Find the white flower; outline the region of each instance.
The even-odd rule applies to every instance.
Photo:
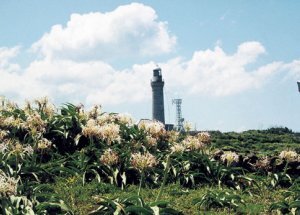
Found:
[[[12,116],[6,118],[2,121],[3,125],[3,126],[8,127],[12,127],[23,128],[24,126],[24,122],[19,118],[15,118]]]
[[[171,148],[171,152],[174,153],[181,153],[185,151],[185,146],[183,144],[175,143]]]
[[[183,146],[190,151],[199,150],[203,148],[204,148],[205,145],[196,137],[192,136],[187,136],[182,142]]]
[[[133,124],[133,118],[128,114],[124,114],[120,113],[115,115],[115,120],[120,123],[128,126],[132,126]]]
[[[97,123],[95,119],[89,119],[87,122],[86,126],[89,127],[97,126]]]
[[[46,104],[48,105],[44,107],[42,111],[43,111],[43,112],[46,116],[51,117],[55,114],[56,108],[53,104]]]
[[[86,126],[82,129],[82,134],[87,137],[97,137],[98,135],[100,126],[98,126],[96,120],[92,119],[89,119],[87,122]]]
[[[167,132],[168,136],[168,142],[171,143],[176,143],[178,140],[180,133],[176,131],[172,130],[173,131],[169,131]]]
[[[270,161],[268,157],[266,156],[256,161],[256,167],[263,169],[268,167],[270,165]]]
[[[120,142],[121,138],[119,133],[120,131],[120,126],[114,123],[99,124],[99,123],[97,120],[93,119],[89,119],[86,125],[82,130],[82,134],[85,136],[90,137],[94,137],[107,141],[108,144],[111,144],[113,142]]]
[[[18,108],[18,106],[15,102],[7,101],[5,105],[5,108],[4,109],[10,112],[11,112]]]
[[[234,152],[228,151],[229,152],[224,152],[223,156],[222,154],[221,157],[221,161],[225,163],[226,161],[227,165],[229,165],[233,162],[236,161],[234,162],[238,162],[239,160],[239,155]]]
[[[13,150],[14,153],[19,154],[23,153],[23,147],[21,143],[17,142],[16,143]]]
[[[120,142],[121,138],[119,133],[120,131],[120,126],[116,124],[112,123],[108,124],[106,124],[102,126],[99,127],[98,136],[101,139],[106,140],[108,144],[111,144],[113,142]]]
[[[189,122],[185,122],[183,126],[185,131],[187,132],[191,131],[192,127],[192,124]]]
[[[113,114],[104,113],[100,115],[97,119],[98,124],[101,125],[113,122],[114,121]]]
[[[88,112],[88,117],[91,119],[97,119],[99,115],[100,115],[102,111],[101,110],[101,106],[99,105],[94,105],[91,111]]]
[[[146,136],[147,144],[150,146],[156,146],[157,144],[157,139],[150,136]]]
[[[1,170],[0,171],[0,196],[7,195],[16,195],[17,193],[17,186],[18,180],[15,179],[8,176]]]
[[[197,134],[198,137],[200,141],[207,144],[210,143],[211,139],[210,138],[210,134],[207,132],[201,132]]]
[[[142,171],[148,168],[151,168],[158,164],[157,163],[155,156],[154,156],[148,152],[144,154],[142,154],[139,152],[140,153],[136,153],[132,154],[131,159],[131,163],[134,168],[139,170]]]
[[[0,153],[5,153],[5,151],[8,151],[8,144],[5,142],[4,142],[0,144]]]
[[[27,119],[24,124],[25,128],[26,128],[30,131],[32,135],[36,135],[38,133],[44,133],[46,130],[46,122],[43,121],[39,113],[35,111],[27,116]]]
[[[34,103],[38,105],[39,107],[40,108],[41,108],[47,105],[49,101],[48,97],[44,96],[46,97],[42,97],[34,100]]]
[[[52,143],[52,142],[45,138],[41,138],[38,142],[37,144],[37,148],[40,149],[47,149],[51,147]]]
[[[0,128],[0,141],[4,140],[3,139],[9,135],[9,131],[5,130],[1,130]]]
[[[30,113],[32,110],[32,105],[30,101],[26,100],[25,99],[24,110],[26,114],[30,114]]]
[[[24,147],[23,148],[23,152],[28,154],[31,155],[33,154],[34,150],[32,147],[33,146],[28,145]]]
[[[158,121],[152,121],[148,120],[150,121],[141,121],[138,125],[139,129],[141,129],[145,131],[149,134],[154,137],[158,137],[163,134],[165,133],[165,128],[164,124]]]
[[[43,97],[37,100],[35,100],[35,103],[39,106],[39,110],[40,110],[49,117],[52,117],[54,115],[55,111],[55,106],[49,102],[49,101],[48,97]]]
[[[282,151],[279,156],[281,159],[286,159],[288,161],[293,161],[297,160],[298,156],[298,154],[294,151]]]
[[[106,150],[105,151],[100,158],[100,161],[104,164],[108,166],[111,166],[118,163],[119,161],[119,157],[117,153],[113,151],[110,148]]]

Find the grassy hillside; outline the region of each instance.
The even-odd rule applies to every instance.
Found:
[[[212,146],[219,149],[235,151],[241,153],[251,153],[272,156],[270,155],[278,154],[282,151],[288,149],[295,150],[300,154],[300,134],[292,132],[290,129],[286,128],[279,127],[277,128],[272,128],[265,130],[253,130],[245,131],[240,133],[232,132],[228,132],[224,133],[217,131],[213,131],[209,132],[212,137]]]
[[[57,109],[44,98],[27,103],[22,109],[12,102],[0,109],[0,213],[5,214],[176,214],[271,214],[277,213],[286,214],[300,214],[300,174],[299,135],[286,128],[272,128],[261,131],[247,131],[242,133],[201,132],[194,135],[165,130],[160,122],[146,121],[136,125],[128,115],[102,112],[99,105],[87,111],[81,106],[66,104]]]

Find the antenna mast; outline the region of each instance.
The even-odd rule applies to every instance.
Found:
[[[184,118],[182,118],[182,113],[181,109],[182,99],[173,99],[171,103],[176,105],[176,118],[175,129],[178,131],[184,131],[183,124]]]

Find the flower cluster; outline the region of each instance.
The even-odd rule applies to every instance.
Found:
[[[4,110],[5,109],[7,111],[11,112],[17,109],[18,107],[18,106],[15,102],[7,101],[5,104]]]
[[[144,154],[142,154],[139,152],[140,153],[135,153],[131,155],[131,163],[134,168],[139,170],[142,171],[146,170],[146,169],[154,167],[157,163],[155,156],[154,156],[148,152]]]
[[[104,164],[108,166],[111,166],[117,164],[119,161],[119,157],[117,153],[113,151],[109,148],[110,149],[105,150],[101,157],[100,156],[100,161]]]
[[[150,121],[141,121],[138,125],[139,129],[141,129],[145,131],[150,135],[154,137],[158,137],[165,133],[165,128],[164,124],[158,121],[152,121],[148,120]]]
[[[189,122],[185,122],[183,126],[185,131],[187,132],[191,131],[192,127],[192,124]]]
[[[106,113],[102,113],[101,115],[96,118],[98,124],[101,125],[114,122],[114,117],[113,119],[112,114]]]
[[[115,123],[116,122],[123,124],[127,126],[132,126],[134,124],[134,120],[133,119],[129,114],[125,114],[119,113],[120,114],[116,114],[114,115],[115,119]]]
[[[23,147],[20,143],[16,143],[13,148],[13,152],[16,154],[21,154],[23,151]]]
[[[95,119],[89,119],[87,122],[86,126],[83,128],[82,133],[84,136],[89,137],[96,137],[98,136],[99,128],[100,127],[97,123]]]
[[[52,117],[54,115],[55,111],[55,107],[53,104],[49,103],[49,101],[47,97],[42,97],[42,98],[34,100],[34,102],[33,103],[29,102],[31,101],[25,100],[24,111],[26,114],[26,115],[30,115],[36,111],[37,109],[38,111],[38,112],[42,113],[48,117]],[[37,106],[35,111],[35,107],[33,106]]]
[[[270,160],[267,156],[262,158],[258,160],[257,159],[255,166],[260,169],[267,169],[270,165]]]
[[[52,118],[55,113],[55,109],[56,109],[54,105],[49,103],[48,105],[44,107],[43,112],[43,113],[49,117],[50,118],[51,116]]]
[[[49,149],[51,147],[52,143],[52,142],[45,138],[41,138],[37,143],[37,148],[42,150],[47,149]]]
[[[176,143],[172,145],[171,148],[171,153],[181,153],[185,151],[185,146],[184,145],[179,143]]]
[[[167,132],[168,140],[169,143],[174,143],[178,142],[179,134],[179,132],[172,130],[173,131],[169,131]]]
[[[23,146],[23,153],[28,153],[26,154],[32,155],[34,152],[34,150],[31,145],[25,145],[27,146]]]
[[[7,152],[9,148],[7,143],[6,142],[2,142],[1,144],[0,142],[0,153],[2,153],[2,154],[6,152],[6,150]]]
[[[0,153],[11,152],[13,154],[21,155],[25,154],[32,155],[34,151],[32,147],[29,145],[22,145],[18,140],[14,139],[8,139],[10,140],[6,140],[0,144]]]
[[[150,136],[146,136],[147,145],[151,147],[158,145],[157,144],[157,139]]]
[[[194,151],[199,150],[204,148],[205,144],[198,139],[197,137],[193,136],[187,136],[182,142],[183,146],[189,151]]]
[[[238,162],[239,160],[239,155],[234,152],[229,151],[227,152],[223,152],[225,153],[221,155],[221,160],[223,163],[227,163],[227,165],[229,165],[233,163],[234,162]]]
[[[41,134],[45,132],[46,130],[46,122],[43,121],[39,113],[35,111],[36,112],[34,112],[27,116],[27,119],[25,123],[24,124],[25,128],[27,128],[33,136],[39,133]]]
[[[133,124],[133,119],[129,114],[125,114],[119,113],[118,114],[114,113],[109,114],[107,113],[103,113],[97,118],[98,124],[102,125],[105,124],[114,123],[119,124],[123,124],[127,126],[132,126]]]
[[[94,105],[91,111],[88,112],[88,118],[91,119],[97,119],[98,117],[101,113],[101,106],[99,105]]]
[[[2,127],[11,128],[13,127],[18,128],[24,128],[24,124],[23,120],[19,119],[21,118],[16,118],[12,116],[5,118],[0,120],[1,121],[1,125]]]
[[[211,140],[210,135],[208,132],[201,132],[197,134],[198,139],[202,142],[206,144],[209,144]]]
[[[24,107],[24,111],[26,114],[30,114],[31,113],[33,109],[32,110],[32,105],[30,101],[26,100],[25,101]]]
[[[121,138],[119,133],[120,131],[120,126],[116,124],[113,123],[101,125],[97,124],[96,120],[92,119],[90,119],[89,121],[88,119],[87,125],[83,128],[82,132],[84,136],[91,137],[95,137],[106,141],[109,145],[113,142],[120,142]]]
[[[8,176],[1,170],[0,171],[0,194],[1,196],[5,196],[16,195],[17,193],[17,186],[18,180],[15,179]]]
[[[119,133],[120,131],[120,126],[116,124],[110,123],[112,124],[106,124],[100,127],[99,132],[99,137],[104,140],[106,140],[108,144],[111,144],[113,142],[120,142],[121,138]]]
[[[3,141],[5,137],[6,139],[7,135],[8,137],[9,131],[5,130],[1,130],[0,128],[0,141]]]
[[[53,104],[49,103],[49,99],[47,97],[44,97],[34,100],[34,103],[38,106],[38,110],[42,112],[44,114],[49,117],[52,117],[54,115],[55,111],[55,106]],[[29,102],[29,111],[30,109],[31,105]]]
[[[298,154],[294,151],[282,151],[279,156],[281,159],[284,159],[288,161],[294,161],[298,159]]]
[[[27,145],[23,146],[22,144],[18,143],[17,143],[10,148],[12,148],[11,151],[16,154],[27,154],[32,155],[34,151],[32,147],[29,145]]]
[[[34,102],[37,106],[38,104],[38,108],[41,109],[49,104],[49,100],[48,97],[40,97],[42,98],[35,99]]]

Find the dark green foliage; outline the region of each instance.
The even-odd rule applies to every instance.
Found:
[[[291,149],[295,150],[299,150],[300,146],[300,135],[291,131],[291,130],[287,128],[280,128],[272,128],[265,130],[252,130],[241,132],[242,133],[230,132],[222,133],[218,131],[212,131],[210,132],[212,139],[212,145],[214,148],[226,150],[235,151],[244,154],[250,153],[266,155],[273,155],[278,153],[283,150]]]
[[[80,132],[81,134],[83,120],[81,120],[79,113],[78,107],[72,104],[67,103],[63,106],[60,114],[55,114],[49,124],[48,134],[46,132],[45,136],[52,140],[58,152],[62,154],[67,153],[72,153],[76,150],[80,150],[80,149],[87,144],[82,143],[87,141],[80,141],[81,145],[79,146],[77,141],[80,137]]]
[[[90,213],[89,212],[90,215],[111,214],[121,214],[144,215],[151,215],[155,213],[157,214],[168,215],[166,214],[173,215],[179,215],[183,213],[169,207],[168,206],[168,202],[163,201],[146,203],[144,201],[141,197],[137,196],[130,196],[132,197],[123,198],[119,198],[111,200],[111,199],[103,197],[98,199],[98,208]]]
[[[216,192],[208,191],[207,193],[200,198],[193,199],[193,203],[198,206],[198,210],[202,210],[203,207],[205,211],[214,208],[227,208],[230,210],[228,211],[233,210],[235,211],[240,205],[245,204],[243,198],[242,200],[241,196],[232,192],[226,191],[222,191]]]
[[[271,211],[279,211],[283,214],[290,214],[290,213],[298,215],[299,213],[300,215],[300,185],[297,183],[295,183],[291,188],[283,193],[283,198],[279,201],[272,204],[271,205],[269,209]]]

